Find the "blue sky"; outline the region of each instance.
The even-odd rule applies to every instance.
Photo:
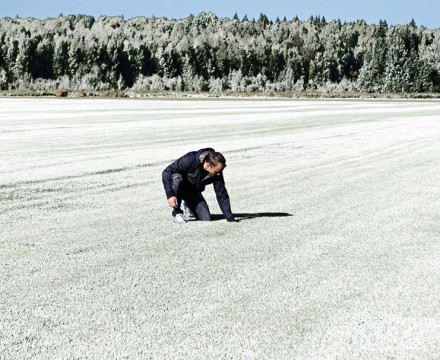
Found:
[[[408,24],[413,17],[417,24],[434,29],[440,27],[440,0],[368,0],[349,1],[345,0],[246,0],[242,1],[236,0],[157,0],[153,1],[143,0],[63,0],[59,1],[47,0],[1,0],[0,7],[0,17],[14,17],[18,15],[22,17],[35,17],[41,19],[49,17],[56,17],[61,13],[65,15],[72,14],[86,14],[98,17],[102,15],[123,15],[126,19],[138,16],[155,17],[182,18],[192,14],[196,15],[203,11],[215,13],[218,17],[232,17],[236,12],[241,19],[246,14],[250,19],[259,17],[260,13],[264,13],[272,20],[286,16],[289,20],[296,15],[302,20],[306,20],[312,15],[324,15],[327,21],[339,18],[343,21],[354,21],[358,19],[365,19],[369,24],[378,23],[380,19],[386,19],[390,25],[401,24]]]

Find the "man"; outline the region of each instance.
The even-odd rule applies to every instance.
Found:
[[[169,206],[173,208],[172,214],[175,223],[184,224],[186,221],[183,215],[180,207],[183,199],[197,220],[207,221],[211,221],[211,214],[207,203],[202,194],[207,184],[213,184],[218,203],[227,221],[231,222],[236,221],[231,211],[229,196],[225,186],[224,178],[222,173],[226,165],[226,161],[223,155],[211,148],[206,148],[198,151],[189,152],[165,168],[162,174],[162,179]]]

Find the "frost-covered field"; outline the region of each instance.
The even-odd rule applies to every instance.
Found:
[[[220,100],[142,100],[0,99],[0,359],[157,359],[265,358],[280,359],[439,359],[440,350],[440,102]],[[172,223],[161,182],[161,170],[176,157],[208,145],[224,153],[229,163],[225,175],[233,210],[242,221],[231,224],[222,219],[211,187],[205,193],[216,221],[209,223],[192,222],[180,227]]]

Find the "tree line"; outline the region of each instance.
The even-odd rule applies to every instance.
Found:
[[[159,90],[217,92],[350,91],[372,93],[423,93],[440,92],[440,31],[417,26],[413,19],[409,24],[390,26],[384,21],[370,25],[362,20],[346,23],[336,20],[329,22],[323,17],[317,16],[301,22],[298,18],[269,20],[263,13],[257,20],[244,17],[220,18],[211,13],[203,13],[182,19],[152,18],[138,17],[126,20],[122,17],[101,16],[97,21],[93,16],[81,15],[61,16],[41,21],[33,18],[0,18],[0,90],[33,89],[39,90],[58,89],[94,90],[125,89],[152,91]]]

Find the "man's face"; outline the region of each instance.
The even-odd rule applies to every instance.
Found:
[[[204,169],[209,172],[210,175],[213,176],[219,175],[222,173],[223,169],[223,165],[220,163],[219,163],[214,167],[209,164],[210,163],[205,162],[204,165]]]

